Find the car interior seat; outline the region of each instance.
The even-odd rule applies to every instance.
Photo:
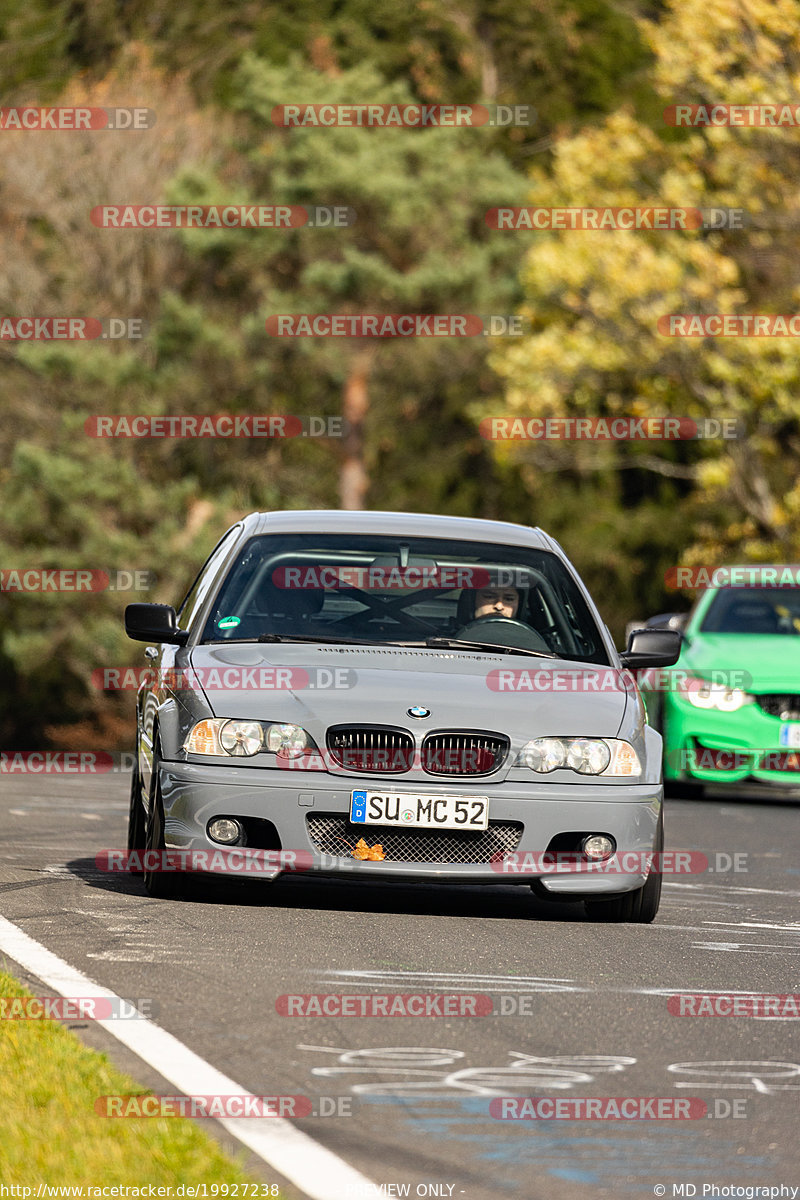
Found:
[[[282,588],[275,585],[270,578],[263,581],[253,599],[248,616],[248,625],[255,619],[263,624],[262,632],[289,633],[313,632],[313,621],[323,607],[325,594],[323,588],[307,589]]]

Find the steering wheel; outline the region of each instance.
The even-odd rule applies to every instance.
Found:
[[[540,633],[524,622],[513,618],[492,615],[488,615],[473,620],[459,631],[458,636],[469,640],[470,635],[477,640],[526,649],[543,650],[551,653],[550,647]]]

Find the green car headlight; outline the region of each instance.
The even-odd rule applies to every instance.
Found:
[[[734,712],[746,705],[754,703],[755,697],[741,689],[712,683],[699,677],[688,676],[680,681],[678,689],[681,696],[696,708],[726,712]]]

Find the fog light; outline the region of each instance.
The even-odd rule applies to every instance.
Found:
[[[224,845],[243,844],[245,840],[243,828],[239,821],[229,818],[218,818],[211,821],[207,828],[208,835],[213,840]]]
[[[595,860],[600,860],[609,858],[614,854],[616,847],[614,840],[605,835],[590,835],[583,839],[581,843],[581,852],[589,858]]]

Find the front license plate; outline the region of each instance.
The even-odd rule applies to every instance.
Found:
[[[408,827],[427,827],[445,829],[480,830],[488,828],[488,817],[489,801],[487,797],[394,793],[371,791],[352,791],[350,821],[357,824],[394,825]]]
[[[786,747],[794,749],[800,748],[800,723],[783,723],[780,730],[779,742],[782,747]]]

